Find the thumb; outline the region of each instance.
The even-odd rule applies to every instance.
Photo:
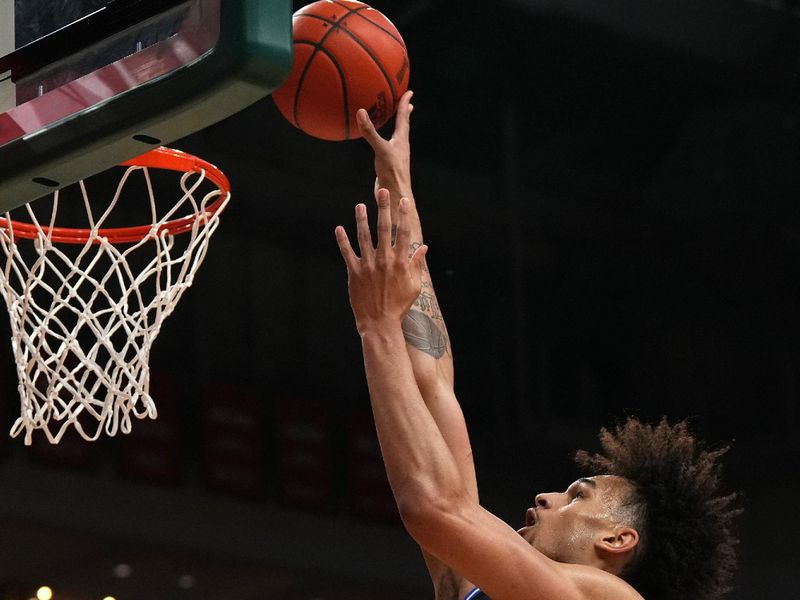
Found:
[[[419,277],[421,272],[424,270],[424,265],[425,257],[428,251],[428,246],[424,244],[418,247],[413,254],[410,260],[410,266],[415,277]]]
[[[378,133],[369,117],[369,116],[366,110],[362,108],[357,111],[356,118],[359,131],[364,138],[374,150],[378,149],[380,143],[385,141]]]

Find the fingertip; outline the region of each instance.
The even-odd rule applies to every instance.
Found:
[[[424,266],[428,249],[428,247],[423,244],[417,248],[412,257],[412,263],[416,265],[417,268],[424,269]]]
[[[388,205],[390,198],[390,194],[388,189],[382,187],[377,190],[376,197],[377,201],[380,206],[384,206]]]
[[[371,133],[374,127],[367,111],[362,108],[357,111],[356,119],[359,127],[362,133]]]

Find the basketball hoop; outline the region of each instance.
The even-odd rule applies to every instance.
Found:
[[[109,204],[95,218],[84,180],[78,184],[83,200],[78,227],[57,226],[60,192],[55,192],[46,220],[38,218],[31,203],[15,210],[28,213],[25,222],[6,213],[0,220],[0,247],[7,258],[0,275],[0,284],[10,315],[12,343],[19,383],[21,414],[10,430],[13,438],[25,431],[25,445],[31,444],[33,431],[40,428],[51,443],[58,443],[70,425],[86,440],[96,440],[103,430],[110,436],[131,431],[131,415],[140,419],[157,417],[156,405],[149,394],[149,353],[162,324],[190,285],[205,256],[210,238],[219,224],[219,215],[230,198],[229,181],[218,168],[192,155],[162,147],[122,164],[126,169]],[[126,227],[107,227],[130,200],[120,198],[143,174],[142,212],[150,224]],[[179,198],[166,212],[158,207],[152,171],[179,173]],[[62,214],[75,206],[62,202]]]

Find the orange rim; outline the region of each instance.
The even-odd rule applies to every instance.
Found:
[[[146,167],[188,173],[205,172],[205,176],[215,184],[221,193],[219,197],[205,209],[204,214],[209,218],[220,211],[230,194],[230,185],[228,179],[220,169],[204,160],[187,153],[164,147],[160,147],[120,164],[126,167]],[[140,241],[149,235],[153,225],[145,225],[117,228],[98,229],[96,235],[92,237],[92,230],[86,228],[40,227],[30,223],[21,222],[0,217],[0,228],[12,231],[15,237],[30,239],[38,238],[41,231],[54,242],[63,243],[83,244],[93,237],[105,238],[112,243],[128,243]],[[158,228],[158,235],[165,231],[174,236],[190,231],[199,215],[191,215],[166,222]]]

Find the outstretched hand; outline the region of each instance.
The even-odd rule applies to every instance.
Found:
[[[343,227],[339,226],[335,229],[336,238],[347,268],[349,296],[359,334],[400,323],[420,293],[423,262],[428,246],[421,245],[409,258],[408,251],[411,235],[409,223],[409,201],[404,197],[400,202],[396,242],[392,244],[392,230],[389,193],[387,189],[379,189],[376,195],[378,207],[377,232],[377,247],[374,246],[368,222],[366,205],[360,203],[356,207],[357,238],[361,257],[356,254]]]
[[[403,195],[413,202],[411,193],[410,156],[409,134],[410,130],[410,116],[413,109],[411,102],[413,92],[409,90],[403,94],[399,101],[395,119],[395,128],[392,136],[388,140],[383,138],[376,130],[368,115],[367,110],[361,109],[357,112],[357,123],[361,134],[373,149],[375,157],[376,188],[387,188],[391,191],[396,204]]]

